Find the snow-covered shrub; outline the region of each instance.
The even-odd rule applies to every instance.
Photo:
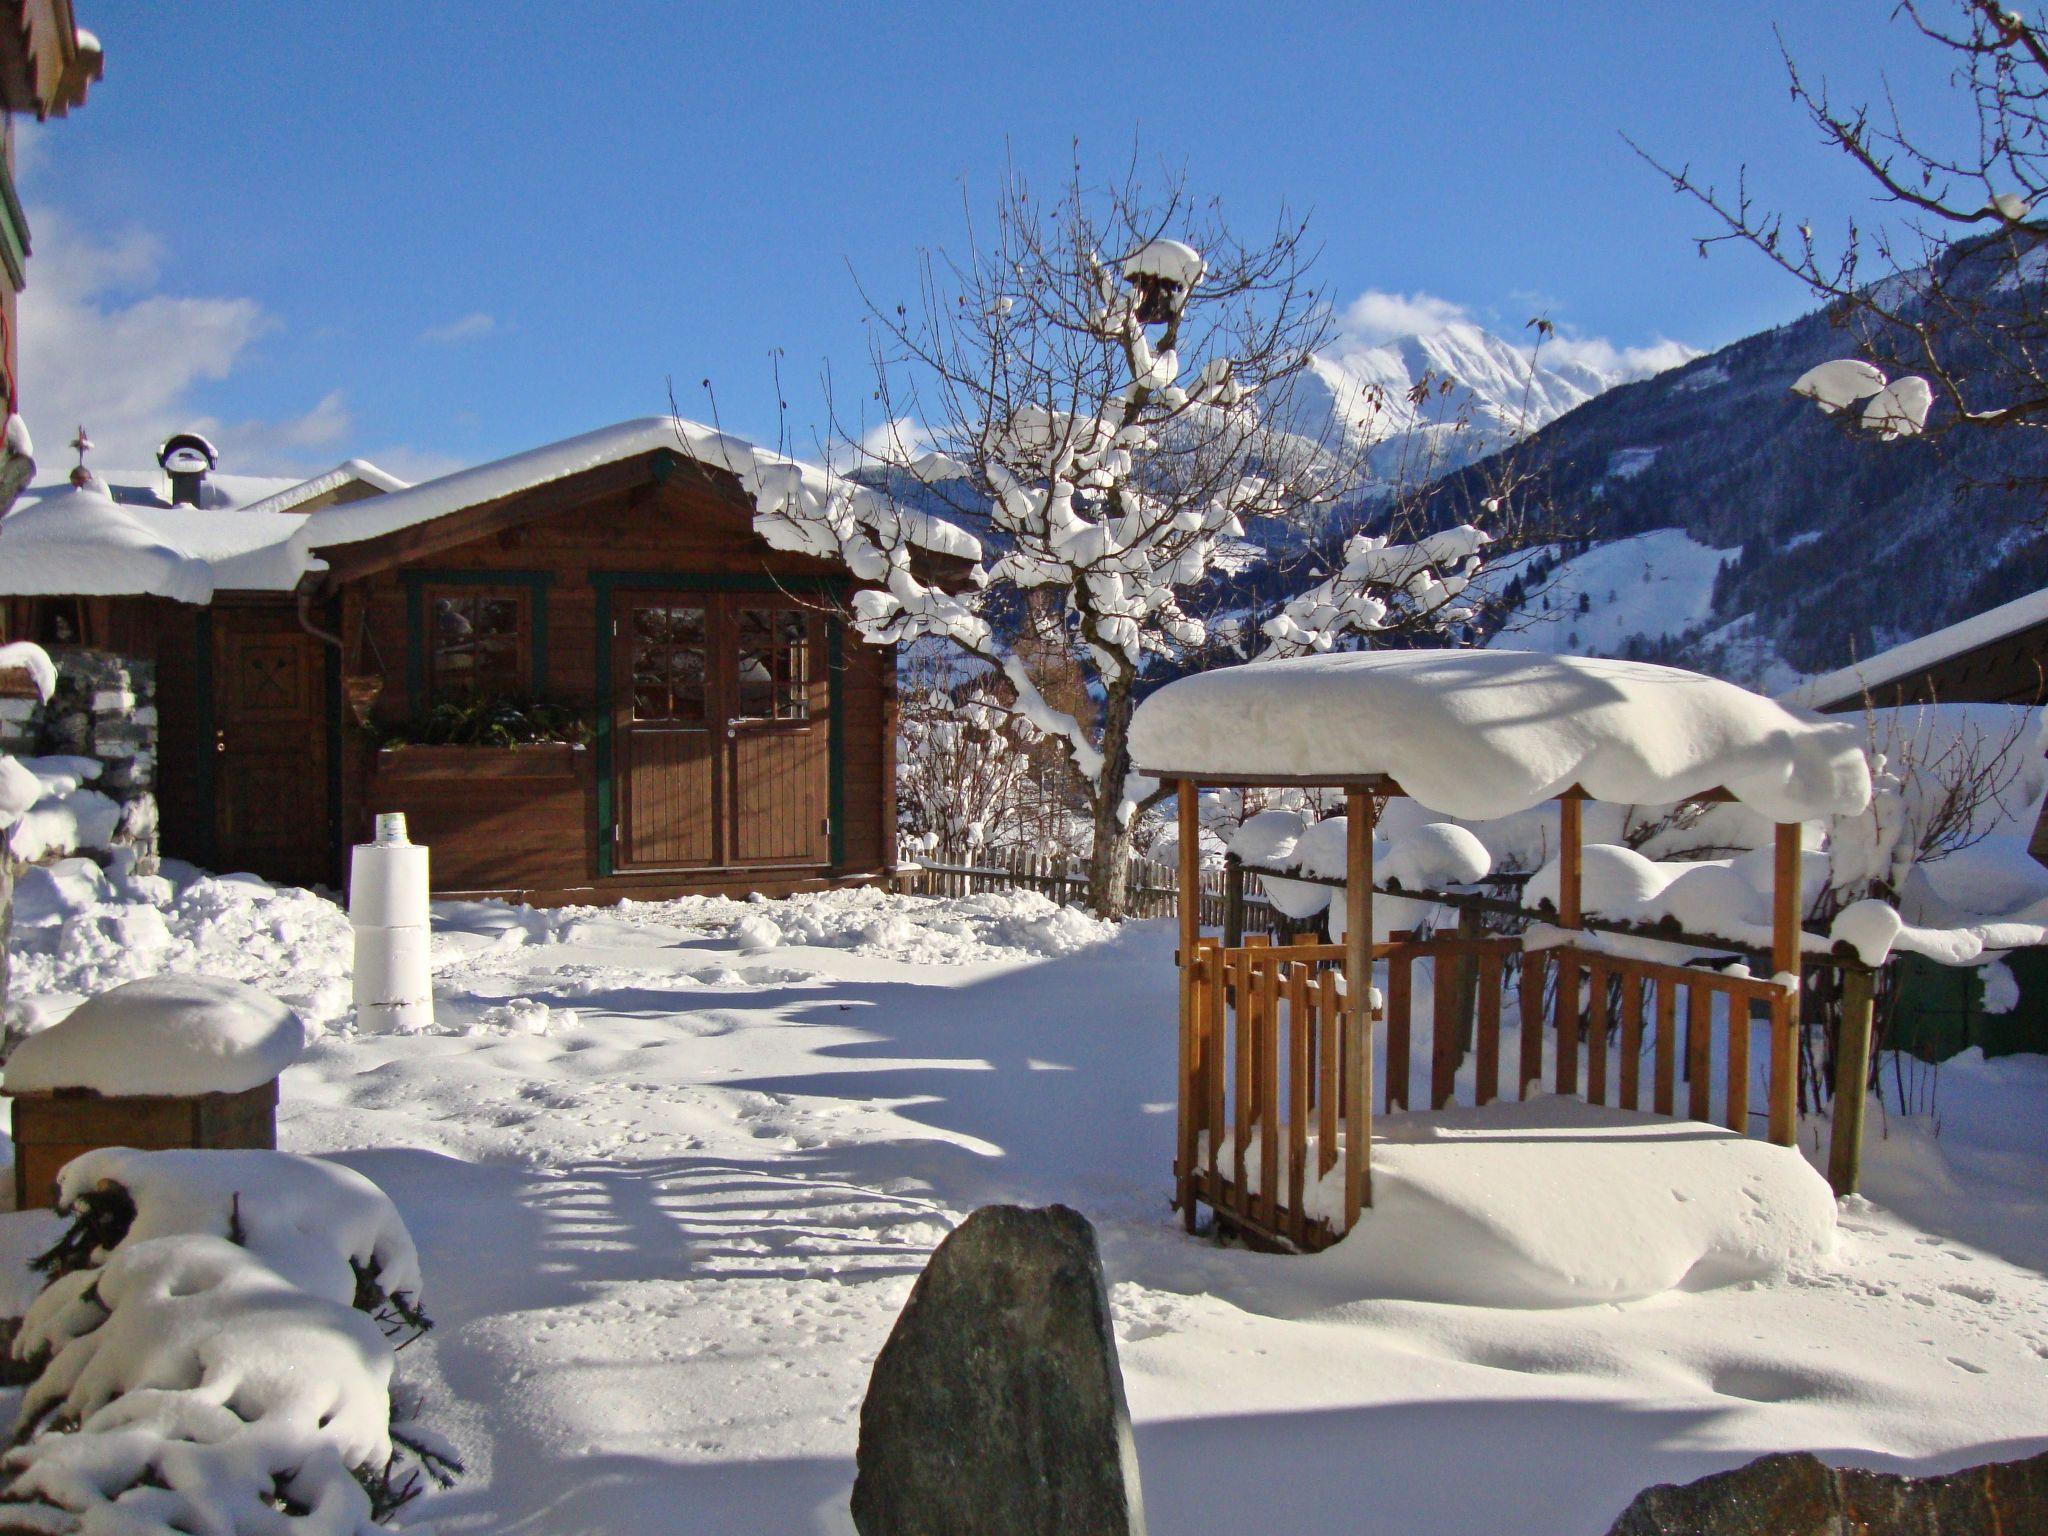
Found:
[[[277,1152],[102,1150],[72,1161],[59,1177],[59,1200],[72,1225],[37,1264],[54,1278],[27,1313],[13,1351],[41,1367],[21,1406],[12,1448],[1,1461],[0,1525],[28,1530],[262,1536],[291,1531],[370,1536],[389,1513],[460,1468],[443,1447],[412,1425],[394,1386],[394,1350],[431,1325],[419,1306],[420,1277],[414,1244],[389,1200],[371,1181],[339,1165]]]
[[[969,862],[985,850],[1017,842],[1015,822],[1032,765],[1030,749],[1041,733],[1010,705],[1014,692],[987,675],[953,687],[928,653],[915,661],[902,696],[898,743],[897,780],[899,830],[909,848],[945,863]]]

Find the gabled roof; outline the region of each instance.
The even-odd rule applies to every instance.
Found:
[[[309,554],[365,542],[598,468],[665,451],[732,473],[756,507],[756,529],[773,547],[826,554],[832,551],[812,550],[804,529],[787,514],[793,503],[843,496],[857,510],[877,511],[886,504],[871,491],[821,469],[703,425],[668,417],[649,417],[624,422],[458,472],[373,501],[324,510],[304,533]],[[980,557],[980,543],[965,531],[928,514],[894,509],[912,545],[972,562]]]
[[[2048,622],[2048,589],[2042,589],[1803,683],[1781,695],[1782,702],[1809,709],[1828,709],[1893,683],[1904,681],[1943,663]]]
[[[981,555],[977,539],[928,514],[890,509],[886,500],[848,480],[698,424],[657,417],[626,422],[409,487],[362,460],[350,460],[321,476],[295,483],[213,475],[205,482],[219,502],[203,508],[168,505],[154,475],[76,488],[64,481],[31,489],[0,523],[0,595],[154,595],[203,604],[217,591],[291,591],[310,573],[330,568],[328,556],[595,470],[665,453],[732,473],[755,507],[754,531],[773,548],[836,559],[838,548],[807,513],[836,499],[861,518],[889,516],[915,548],[969,562]],[[299,511],[353,480],[384,492]]]

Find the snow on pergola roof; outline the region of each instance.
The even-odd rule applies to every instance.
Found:
[[[1439,814],[1482,821],[1522,811],[1575,788],[1601,801],[1661,805],[1722,790],[1776,822],[1860,813],[1872,790],[1860,733],[1848,723],[1822,721],[1717,679],[1644,663],[1490,650],[1347,653],[1262,662],[1203,673],[1165,686],[1139,706],[1129,731],[1133,762],[1147,775],[1254,783],[1384,782]]]
[[[1864,693],[1907,678],[1952,658],[2048,622],[2048,588],[2044,588],[1808,681],[1780,695],[1783,702],[1798,707],[1820,709],[1861,697]]]

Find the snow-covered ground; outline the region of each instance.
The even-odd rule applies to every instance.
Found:
[[[1714,580],[1722,565],[1736,557],[1736,550],[1716,550],[1699,543],[1679,529],[1662,529],[1598,545],[1559,566],[1539,593],[1521,606],[1493,643],[1502,648],[1597,656],[1620,656],[1630,638],[1657,640],[1680,636],[1704,623],[1710,617]],[[1609,474],[1639,474],[1648,461],[1626,457],[1644,450],[1621,450]]]
[[[1843,1207],[1835,1251],[1762,1278],[1703,1273],[1643,1301],[1570,1307],[1372,1300],[1356,1265],[1250,1254],[1183,1236],[1167,1208],[1173,1125],[1174,980],[1168,924],[1110,928],[1027,895],[934,902],[855,891],[769,903],[692,901],[544,914],[482,904],[436,908],[439,1034],[357,1038],[347,1026],[345,923],[319,898],[213,879],[129,893],[76,889],[68,912],[29,918],[17,950],[17,982],[42,1018],[147,957],[267,984],[304,1005],[314,1044],[283,1081],[285,1146],[335,1156],[389,1191],[420,1245],[435,1332],[400,1357],[471,1464],[467,1479],[412,1513],[455,1533],[844,1532],[859,1403],[869,1366],[929,1249],[969,1208],[996,1199],[1076,1204],[1102,1234],[1153,1530],[1177,1535],[1261,1528],[1577,1536],[1601,1530],[1638,1489],[1796,1446],[1867,1465],[1926,1470],[2035,1451],[2048,1435],[2048,1060],[1962,1058],[1941,1071],[1939,1139],[1925,1121],[1874,1123],[1868,1198]],[[1570,1182],[1516,1187],[1510,1224],[1547,1199],[1584,1230],[1607,1191]],[[1388,1169],[1425,1167],[1432,1138],[1461,1130],[1418,1117],[1389,1125]]]

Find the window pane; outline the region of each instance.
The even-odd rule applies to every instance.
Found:
[[[633,713],[635,720],[703,724],[708,710],[705,639],[706,617],[703,607],[653,606],[633,609],[632,624]]]
[[[704,723],[708,711],[706,629],[705,609],[698,607],[679,607],[668,610],[670,616],[668,662],[673,718],[681,722],[699,724]]]
[[[463,589],[434,592],[430,600],[430,684],[434,702],[463,701],[484,697],[517,696],[525,691],[522,658],[526,611],[524,595],[486,589]]]
[[[810,673],[809,616],[800,610],[784,609],[778,615],[778,685],[777,718],[802,720],[808,718]]]
[[[777,693],[774,610],[744,607],[737,612],[738,644],[737,664],[738,716],[745,719],[773,718]]]

